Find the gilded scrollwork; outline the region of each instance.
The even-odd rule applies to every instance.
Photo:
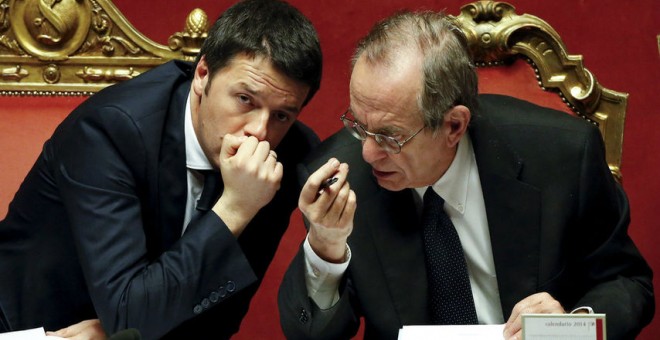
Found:
[[[5,32],[9,27],[9,15],[8,17],[9,7],[8,0],[3,0],[0,4],[0,32]]]
[[[488,21],[500,21],[505,14],[511,15],[510,14],[514,13],[515,8],[508,3],[491,1],[478,1],[465,5],[461,11],[468,11],[475,21],[479,22]]]
[[[96,1],[92,1],[91,22],[91,27],[96,36],[88,39],[78,51],[78,55],[97,55],[101,54],[108,57],[112,57],[116,55],[126,55],[139,56],[145,52],[134,43],[127,39],[121,31],[116,32],[112,21]]]
[[[86,82],[117,81],[123,81],[131,79],[135,77],[140,74],[132,68],[122,69],[105,69],[89,67],[85,67],[81,70],[75,74]]]
[[[21,47],[30,54],[45,61],[65,60],[82,45],[88,33],[90,18],[89,14],[90,8],[89,2],[84,0],[16,0],[11,3],[10,17],[12,30],[15,34],[17,40]]]
[[[92,28],[97,34],[102,35],[106,34],[110,29],[112,22],[106,13],[104,13],[101,7],[95,2],[93,2],[92,17]]]
[[[88,41],[79,50],[79,55],[89,55],[98,54],[99,50],[104,55],[110,57],[115,56],[116,54],[117,47],[122,47],[123,55],[127,54],[135,56],[139,55],[142,50],[125,38],[117,36],[98,36]]]
[[[191,60],[195,58],[203,42],[207,36],[208,18],[205,12],[200,9],[194,9],[187,18],[184,31],[173,34],[168,41],[170,49],[174,51],[181,50],[187,60]]]
[[[185,31],[173,34],[168,46],[156,43],[144,36],[131,25],[110,0],[0,0],[0,68],[2,72],[0,82],[0,95],[30,94],[57,95],[61,93],[87,95],[117,82],[132,78],[155,66],[173,59],[193,60],[206,36],[208,20],[204,11],[195,8],[186,19]]]
[[[7,80],[12,81],[19,81],[23,78],[27,77],[29,73],[29,71],[23,68],[19,65],[2,69],[1,74],[0,72],[1,79],[7,81]]]
[[[60,79],[61,75],[61,72],[59,66],[55,64],[48,64],[44,69],[42,73],[42,76],[45,82],[49,84],[53,84],[57,83]]]
[[[0,51],[3,48],[7,49],[9,52],[13,52],[16,55],[25,55],[25,53],[20,47],[17,41],[11,37],[7,35],[7,32],[10,27],[9,12],[10,7],[9,4],[9,0],[2,0],[0,3]]]
[[[563,101],[579,116],[598,126],[605,140],[608,163],[613,174],[619,180],[621,176],[620,170],[624,121],[628,94],[609,90],[600,85],[592,73],[584,67],[581,55],[569,55],[559,35],[548,23],[535,16],[526,14],[519,15],[515,13],[515,8],[508,3],[496,1],[476,1],[462,7],[460,15],[451,18],[465,35],[477,65],[481,67],[506,64],[516,58],[521,58],[530,63],[535,70],[541,88],[558,92]]]

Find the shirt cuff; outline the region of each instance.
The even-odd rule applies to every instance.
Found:
[[[305,278],[309,297],[322,309],[327,309],[332,307],[339,299],[339,294],[338,290],[341,279],[347,269],[350,262],[351,255],[350,248],[346,244],[347,250],[344,263],[330,263],[320,258],[314,251],[309,243],[308,237],[306,237],[303,247],[305,256],[305,263],[306,269]]]

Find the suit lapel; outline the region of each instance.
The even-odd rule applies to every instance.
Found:
[[[162,229],[162,249],[167,249],[180,238],[182,230],[186,204],[187,186],[187,177],[184,128],[185,106],[190,87],[190,82],[184,82],[175,91],[169,107],[164,130],[160,155],[158,184],[159,206],[159,224]]]
[[[422,241],[419,225],[419,221],[414,202],[412,189],[398,192],[391,192],[381,189],[375,197],[366,203],[363,211],[377,212],[369,217],[368,224],[379,261],[380,267],[385,277],[394,308],[402,324],[422,324],[427,323],[427,283]],[[405,267],[405,271],[400,270]]]
[[[504,320],[508,318],[514,305],[523,298],[535,293],[538,285],[540,229],[541,218],[540,213],[541,198],[539,190],[523,182],[518,178],[524,164],[501,139],[493,125],[484,117],[474,116],[470,131],[482,186],[497,278]]]

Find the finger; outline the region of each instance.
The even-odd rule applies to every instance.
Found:
[[[278,162],[276,162],[275,165],[275,167],[273,171],[273,178],[277,183],[277,190],[279,190],[282,178],[283,178],[283,167],[282,163]]]
[[[270,150],[267,154],[266,158],[263,161],[265,165],[265,169],[270,172],[274,170],[277,163],[277,155],[274,150]]]
[[[258,160],[262,162],[266,161],[271,156],[271,152],[273,153],[275,152],[271,150],[269,142],[265,141],[261,141],[257,143],[257,144],[254,151],[253,157]]]
[[[356,195],[354,191],[350,189],[349,195],[340,219],[338,224],[343,226],[352,225],[353,218],[357,207]]]
[[[348,200],[350,191],[350,186],[348,182],[344,182],[342,186],[338,191],[326,216],[327,216],[330,223],[328,224],[333,225],[338,225],[341,218],[342,214],[346,207]]]
[[[277,154],[274,150],[273,150],[270,150],[268,156],[268,158],[271,158],[275,160],[276,162],[278,157]]]
[[[56,331],[48,331],[47,330],[46,335],[52,335],[60,337],[67,337],[68,335],[68,328],[63,328]]]
[[[324,180],[323,180],[317,193],[316,201],[323,202],[330,204],[336,199],[337,194],[343,187],[346,182],[347,177],[348,173],[348,164],[342,162],[339,167],[333,176]],[[330,183],[327,186],[326,183]]]
[[[250,159],[254,155],[255,151],[260,143],[256,137],[251,136],[249,137],[245,137],[245,139],[236,152],[236,157],[240,159]],[[263,157],[265,158],[265,154]]]
[[[507,338],[520,331],[522,327],[522,315],[524,314],[537,313],[535,314],[565,313],[565,311],[559,302],[546,292],[540,292],[532,295],[522,300],[514,306],[512,313],[504,328],[504,336]]]
[[[332,158],[313,173],[309,177],[304,185],[300,195],[300,204],[310,204],[315,201],[321,182],[334,175],[338,170],[340,163],[337,159]]]
[[[518,340],[522,339],[522,330],[518,330],[520,331],[516,332],[512,338],[514,340]]]
[[[221,156],[220,154],[221,159],[225,159],[235,156],[240,147],[245,141],[247,137],[237,137],[230,134],[226,134],[223,138],[221,149]]]
[[[325,191],[325,190],[338,181],[338,178],[336,177],[331,177],[322,182],[317,193],[318,196],[322,195]]]
[[[505,339],[511,339],[514,335],[519,333],[522,329],[521,325],[522,325],[520,314],[518,314],[518,316],[514,319],[510,318],[505,327],[504,330],[503,334]]]
[[[80,333],[80,330],[76,329],[76,325],[72,325],[65,328],[60,329],[54,332],[46,332],[46,335],[50,335],[59,337],[64,338],[71,338],[75,336]]]
[[[520,301],[515,305],[509,318],[506,323],[504,330],[504,337],[507,339],[517,332],[520,328],[521,321],[520,316],[522,311],[528,308],[528,306],[536,303],[537,298],[536,294],[527,297]]]
[[[64,337],[72,337],[80,333],[81,329],[85,328],[86,320],[73,325],[71,325],[65,328],[63,328],[55,332],[56,337],[57,336]]]

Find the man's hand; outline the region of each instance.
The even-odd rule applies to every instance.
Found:
[[[262,207],[270,202],[279,188],[283,174],[283,165],[277,161],[277,156],[267,141],[260,141],[254,137],[237,137],[229,134],[224,136],[220,157],[220,168],[224,185],[224,192],[212,210],[227,224],[233,234],[238,237],[247,225]]]
[[[99,319],[93,319],[89,320],[86,320],[54,332],[49,331],[45,332],[47,336],[56,336],[62,338],[78,340],[102,340],[106,339],[106,335],[101,326]]]
[[[539,314],[562,314],[566,312],[558,301],[554,299],[551,295],[545,292],[541,292],[532,295],[522,300],[515,305],[513,309],[510,317],[505,326],[503,335],[505,339],[513,339],[520,340],[522,337],[522,322],[521,315],[524,314],[534,313]]]
[[[318,256],[327,261],[338,263],[343,262],[346,250],[346,241],[353,228],[353,219],[356,208],[356,197],[346,180],[348,172],[348,165],[332,158],[309,177],[301,192],[298,206],[309,222],[310,226],[308,239],[311,247]],[[333,176],[337,178],[336,182],[319,193],[320,185],[329,178]]]

